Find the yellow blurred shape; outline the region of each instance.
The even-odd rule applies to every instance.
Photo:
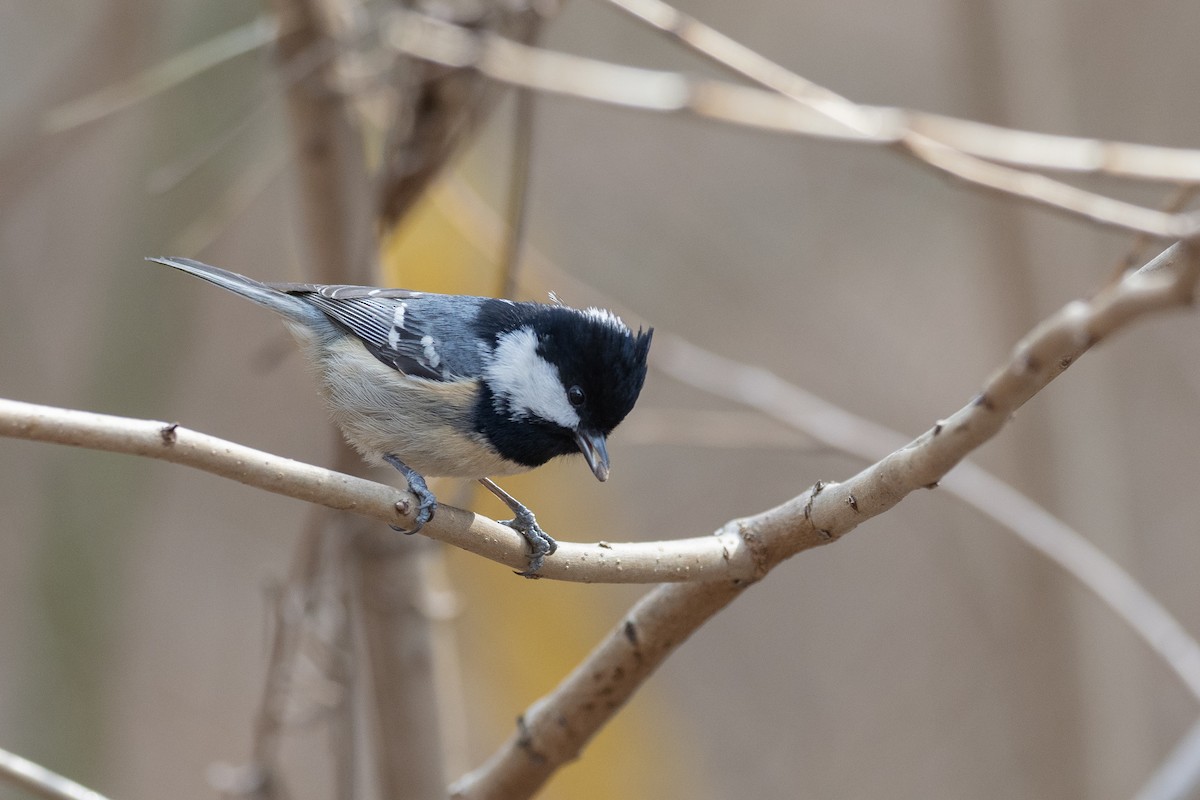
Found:
[[[646,587],[605,587],[520,579],[507,568],[451,548],[447,566],[452,584],[461,596],[465,610],[457,624],[472,753],[480,760],[512,733],[516,716],[532,702],[552,689],[617,622],[621,614]],[[651,693],[641,693],[589,745],[580,761],[559,773],[540,797],[594,800],[622,797],[702,797],[695,784],[701,773],[694,764],[688,768],[678,743],[687,739]],[[440,189],[433,187],[400,227],[383,238],[384,272],[388,285],[441,293],[493,295],[500,282],[493,254],[501,251],[498,241],[490,254],[479,248],[490,236],[478,230],[466,231],[431,198]],[[581,501],[578,488],[592,477],[580,461],[578,476],[565,469],[545,468],[534,474],[505,479],[504,486],[544,519],[577,520],[573,535],[599,534],[610,523]],[[480,513],[503,514],[503,507],[489,498]]]
[[[424,291],[452,294],[492,295],[497,284],[496,271],[492,256],[473,246],[470,239],[463,236],[456,222],[451,219],[430,200],[432,194],[428,192],[399,227],[383,236],[382,256],[385,281],[388,285]]]

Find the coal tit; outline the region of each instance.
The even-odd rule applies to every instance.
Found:
[[[442,476],[477,479],[509,506],[516,518],[507,523],[527,539],[532,550],[526,575],[533,575],[558,545],[539,527],[533,513],[487,478],[530,470],[558,456],[581,452],[600,482],[610,475],[605,439],[633,408],[643,385],[653,330],[633,332],[617,317],[606,310],[359,286],[264,283],[186,258],[150,258],[237,293],[282,315],[316,370],[322,394],[344,436],[370,463],[389,463],[401,472],[419,501],[415,532],[433,516],[437,502],[422,476]]]

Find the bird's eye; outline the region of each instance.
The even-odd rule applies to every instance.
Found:
[[[586,399],[585,393],[579,386],[575,385],[570,387],[567,392],[567,396],[568,400],[572,406],[577,408],[583,405]]]

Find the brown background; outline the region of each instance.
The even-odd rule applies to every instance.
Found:
[[[1197,717],[1193,700],[1130,632],[1081,588],[992,523],[937,492],[921,494],[832,547],[801,555],[717,618],[665,666],[584,761],[550,786],[546,797],[1129,797]],[[764,366],[849,410],[913,435],[964,403],[1022,333],[1050,311],[1099,285],[1125,253],[1129,238],[966,190],[892,154],[551,99],[539,104],[529,241],[569,273],[630,307],[642,318],[720,353]],[[195,256],[269,279],[294,275],[301,246],[291,177],[275,169],[290,145],[268,57],[254,53],[96,123],[51,136],[40,128],[51,108],[133,75],[258,13],[241,2],[53,2],[0,8],[0,396],[171,421],[288,456],[324,464],[332,440],[306,374],[270,315],[140,261],[157,253]],[[265,658],[266,588],[283,574],[307,508],[177,466],[0,440],[0,744],[119,798],[207,798],[206,766],[245,758]],[[689,3],[687,11],[797,71],[859,101],[919,108],[1036,130],[1183,146],[1196,145],[1199,6],[1169,2]],[[1189,630],[1200,631],[1197,316],[1159,318],[1103,346],[1032,402],[976,459],[1076,527],[1143,581]],[[722,449],[644,442],[615,436],[613,481],[600,487],[579,463],[564,463],[509,484],[519,496],[555,487],[537,508],[547,529],[566,539],[647,539],[696,535],[863,466],[852,458],[802,447]],[[469,752],[451,763],[473,765],[639,593],[637,589],[529,584],[456,552],[447,563],[461,609],[456,625]],[[579,0],[550,27],[546,46],[637,65],[713,72],[609,9]],[[506,107],[462,163],[464,178],[497,205],[505,195]],[[191,158],[249,115],[248,126],[186,180],[162,194],[149,191],[156,170]],[[728,408],[654,374],[641,408]],[[298,796],[321,796],[322,761],[296,758]],[[325,741],[300,725],[292,747],[319,755]],[[1154,204],[1166,191],[1093,184]],[[439,265],[423,264],[402,279],[422,281]],[[437,253],[471,249],[439,238]]]

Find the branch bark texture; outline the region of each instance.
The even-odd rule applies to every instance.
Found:
[[[742,585],[757,579],[782,559],[804,549],[832,542],[866,520],[889,509],[915,488],[931,487],[969,453],[998,432],[1013,412],[1093,345],[1140,316],[1190,303],[1196,268],[1180,243],[1087,301],[1074,301],[1038,326],[1017,345],[1007,364],[994,373],[974,400],[918,437],[842,484],[823,483],[765,515],[781,514],[793,522],[764,537],[754,525],[764,515],[730,522],[713,536],[647,543],[575,543],[564,541],[542,569],[541,577],[586,582],[644,583],[655,582],[730,581]],[[148,456],[196,467],[255,487],[404,526],[412,525],[413,496],[408,492],[273,455],[185,429],[174,423],[135,420],[0,399],[0,435]],[[422,533],[518,569],[526,564],[525,543],[515,532],[488,519],[445,505]]]
[[[1013,412],[1100,340],[1141,316],[1191,303],[1199,264],[1184,245],[1175,245],[1138,271],[1100,292],[1092,301],[1074,301],[1034,329],[1015,349],[1010,361],[990,377],[981,393],[968,405],[911,442],[842,484],[817,484],[807,492],[767,512],[728,523],[722,531],[736,532],[754,556],[756,581],[792,554],[838,539],[867,519],[889,509],[917,488],[930,488],[969,452],[996,434]],[[463,777],[453,786],[453,796],[467,800],[531,797],[559,767],[573,759],[663,660],[713,615],[729,604],[748,583],[732,581],[663,586],[647,594],[573,673],[520,717],[516,731],[484,765]]]
[[[576,671],[524,715],[514,735],[488,763],[455,784],[456,797],[528,797],[561,765],[572,759],[666,657],[706,620],[789,556],[810,548],[831,543],[919,488],[930,488],[967,454],[998,433],[1012,413],[1103,338],[1144,316],[1191,303],[1198,265],[1180,243],[1087,301],[1074,301],[1036,327],[970,403],[907,444],[843,483],[821,483],[770,511],[727,523],[714,537],[647,544],[564,544],[545,566],[546,577],[623,582],[673,580],[681,584],[660,586],[645,597]],[[205,469],[261,488],[391,522],[410,522],[411,496],[388,487],[281,458],[185,430],[173,424],[132,420],[0,400],[0,434],[156,457]],[[523,543],[507,527],[446,506],[425,529],[431,536],[519,567],[524,563]]]

